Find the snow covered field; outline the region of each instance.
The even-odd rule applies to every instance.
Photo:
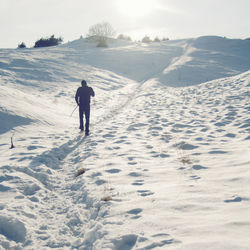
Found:
[[[201,37],[196,39],[189,39],[147,44],[140,44],[111,41],[108,49],[97,48],[91,42],[81,39],[56,47],[33,49],[0,49],[0,249],[115,249],[119,250],[136,249],[220,249],[250,249],[250,188],[250,40],[234,40],[218,37]],[[82,79],[86,79],[97,95],[92,100],[90,136],[86,137],[79,133],[78,111],[70,115],[75,107],[74,94]],[[10,149],[12,139],[15,147]]]

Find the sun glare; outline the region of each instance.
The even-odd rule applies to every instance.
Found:
[[[125,16],[126,16],[129,18],[135,18],[133,19],[139,18],[145,16],[151,12],[153,10],[154,6],[154,0],[117,0],[116,2],[118,6],[119,11]]]

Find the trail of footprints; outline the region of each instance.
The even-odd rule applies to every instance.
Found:
[[[19,189],[23,195],[16,196],[15,199],[20,200],[27,196],[33,204],[29,207],[33,210],[39,201],[46,201],[48,195],[46,189],[56,188],[60,186],[59,182],[52,183],[51,178],[53,170],[61,171],[60,166],[63,156],[73,152],[73,164],[87,159],[90,155],[95,158],[100,153],[93,150],[103,144],[103,152],[113,158],[122,159],[122,166],[110,162],[106,164],[105,173],[112,176],[124,174],[136,194],[143,199],[154,196],[154,192],[147,188],[144,188],[150,175],[145,175],[149,170],[141,164],[144,154],[152,157],[148,161],[160,163],[177,157],[176,170],[185,174],[190,181],[199,181],[202,177],[201,172],[209,169],[201,163],[192,161],[205,149],[210,148],[213,142],[215,148],[205,152],[210,156],[229,153],[221,149],[220,145],[229,141],[238,139],[245,140],[250,140],[250,119],[247,118],[250,110],[250,104],[246,103],[244,107],[236,105],[235,98],[230,99],[230,96],[224,99],[227,104],[222,111],[215,107],[214,100],[204,97],[202,105],[198,105],[199,100],[195,101],[191,98],[183,100],[169,100],[162,92],[158,95],[164,95],[158,98],[157,93],[146,97],[146,101],[134,106],[132,102],[127,110],[127,119],[119,122],[119,116],[97,131],[98,139],[90,139],[84,153],[74,152],[78,145],[77,140],[75,147],[71,150],[71,142],[57,149],[51,150],[46,156],[47,162],[44,157],[34,159],[37,150],[42,149],[41,142],[41,137],[30,138],[30,142],[25,153],[18,153],[12,157],[11,161],[17,160],[20,164],[26,160],[30,161],[29,168],[23,169],[17,166],[16,170],[31,176],[43,185],[43,189],[35,184],[29,184]],[[70,206],[66,204],[64,211],[59,207],[54,207],[59,217],[65,214],[71,215],[72,220],[68,220],[66,230],[71,230],[75,236],[79,235],[81,225],[75,225],[74,220],[83,223],[74,212],[70,210]],[[103,186],[107,181],[101,172],[92,172],[89,177],[95,180],[97,186]],[[125,212],[127,217],[131,219],[138,219],[142,216],[143,208],[134,208]],[[50,224],[47,226],[41,225],[40,229],[35,232],[40,239],[46,241],[50,237],[47,233],[48,227],[54,227]],[[239,196],[234,196],[224,200],[225,203],[242,202],[243,198]],[[81,188],[78,183],[70,187],[72,194]],[[11,176],[4,175],[0,182],[7,181]],[[26,212],[25,216],[36,219],[34,214]],[[59,247],[58,243],[50,241],[50,246]],[[48,209],[38,211],[42,214],[47,214]],[[1,184],[0,191],[5,191],[6,187]],[[152,108],[152,102],[156,103],[156,108]],[[6,165],[6,171],[13,171]],[[27,140],[20,138],[17,143]],[[47,173],[42,172],[45,165]],[[189,97],[188,88],[185,95]],[[221,136],[215,137],[215,132]],[[56,195],[53,200],[58,201]],[[81,198],[88,199],[87,195]],[[79,145],[83,144],[81,139]],[[238,132],[234,132],[236,127]],[[53,135],[48,135],[53,139]],[[39,164],[44,166],[40,168]],[[204,112],[209,109],[208,113]]]
[[[227,150],[222,150],[221,145],[233,139],[238,139],[239,135],[244,140],[250,140],[249,134],[250,120],[241,115],[250,111],[250,106],[247,102],[245,106],[238,106],[234,103],[235,99],[228,96],[223,99],[219,96],[224,93],[221,87],[222,94],[217,94],[218,96],[214,96],[213,87],[210,91],[204,91],[203,96],[199,96],[198,91],[194,96],[192,88],[179,91],[178,89],[170,98],[161,85],[161,89],[158,93],[153,91],[151,95],[145,94],[140,96],[146,100],[134,104],[132,100],[126,110],[126,121],[119,122],[119,114],[112,123],[113,124],[103,128],[103,143],[108,143],[107,151],[112,151],[114,157],[127,157],[127,166],[135,168],[127,175],[132,178],[131,185],[137,188],[137,193],[141,196],[148,196],[154,194],[149,190],[144,190],[141,188],[145,183],[147,178],[144,175],[142,169],[136,169],[140,164],[141,159],[138,152],[137,156],[133,157],[133,148],[142,150],[142,154],[149,155],[157,160],[164,160],[168,161],[174,157],[177,158],[177,170],[181,171],[186,174],[189,180],[198,181],[203,177],[199,173],[206,171],[208,167],[196,161],[197,156],[201,154],[216,155],[227,154]],[[113,169],[107,170],[107,173],[113,174],[117,174],[123,171],[122,167],[118,167]],[[131,146],[131,152],[124,153],[124,146]],[[239,133],[235,134],[235,127],[239,128]],[[224,101],[227,105],[219,105]],[[216,99],[218,103],[217,108],[215,104]],[[215,137],[215,132],[220,135]],[[177,98],[172,98],[175,94]],[[120,134],[122,130],[124,135]]]

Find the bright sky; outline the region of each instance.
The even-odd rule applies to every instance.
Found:
[[[0,0],[0,29],[1,33],[0,44],[0,48],[16,48],[19,43],[25,42],[28,47],[34,46],[35,41],[43,37],[48,37],[53,34],[57,37],[62,36],[65,42],[77,39],[82,35],[86,36],[91,25],[105,21],[111,24],[118,34],[130,35],[133,40],[138,40],[147,35],[153,39],[157,36],[160,38],[166,37],[173,39],[196,37],[203,35],[214,35],[225,36],[231,38],[246,38],[250,37],[250,0],[90,0]]]

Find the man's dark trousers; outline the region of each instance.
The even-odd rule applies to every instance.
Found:
[[[83,118],[83,114],[85,114],[85,133],[88,133],[89,131],[89,126],[90,110],[90,105],[85,105],[87,106],[79,106],[79,111],[80,125],[80,129],[83,130],[84,130]]]

